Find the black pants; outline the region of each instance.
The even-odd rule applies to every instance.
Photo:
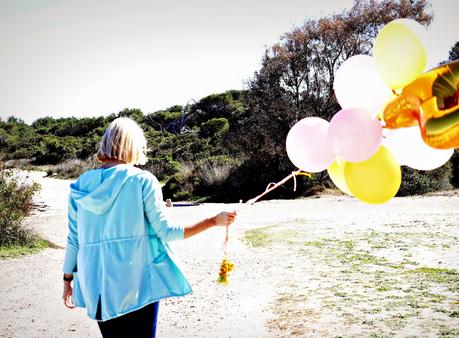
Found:
[[[159,306],[159,300],[142,308],[119,317],[106,321],[98,321],[99,328],[104,338],[152,338],[156,337],[156,331]],[[97,318],[100,318],[100,302],[99,302]]]

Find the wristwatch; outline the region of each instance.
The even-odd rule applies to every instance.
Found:
[[[64,274],[63,276],[63,280],[69,282],[71,282],[73,279],[73,275],[68,274]]]

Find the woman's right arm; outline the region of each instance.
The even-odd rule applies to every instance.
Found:
[[[184,232],[184,240],[191,237],[214,226],[228,226],[233,223],[237,215],[235,211],[231,212],[222,212],[213,217],[203,220],[191,226],[185,227]]]
[[[165,209],[161,187],[158,180],[152,174],[148,173],[144,176],[144,180],[142,184],[143,196],[143,206],[146,217],[153,228],[157,236],[165,242],[182,239],[184,238],[184,230],[183,226],[178,226],[171,223],[166,215],[164,208]]]
[[[179,239],[185,239],[193,236],[214,226],[228,226],[233,222],[236,216],[236,212],[222,212],[213,217],[205,219],[197,223],[187,227],[176,226],[170,223],[164,211],[164,205],[163,196],[160,185],[156,178],[152,175],[148,175],[143,183],[143,199],[145,213],[151,225],[154,229],[159,238],[166,242]]]

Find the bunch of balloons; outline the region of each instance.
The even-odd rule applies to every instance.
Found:
[[[459,145],[459,59],[422,74],[427,62],[427,54],[422,38],[423,27],[415,21],[407,19],[399,19],[386,24],[376,37],[374,44],[374,56],[362,55],[352,56],[341,65],[336,74],[334,82],[335,95],[342,109],[336,113],[330,122],[317,117],[304,118],[292,127],[287,136],[286,145],[288,156],[294,165],[307,172],[319,172],[326,169],[335,185],[342,191],[364,202],[374,204],[385,203],[397,194],[401,183],[401,164],[420,170],[432,170],[445,164]]]

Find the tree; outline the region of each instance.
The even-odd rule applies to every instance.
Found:
[[[5,123],[2,123],[2,127],[0,130],[0,134],[2,134],[4,140],[3,144],[0,148],[1,155],[5,157],[5,159],[32,158],[38,149],[39,149],[40,137],[31,126],[27,125],[23,120],[12,117],[9,117]]]
[[[81,152],[82,148],[81,139],[71,136],[62,137],[58,137],[53,135],[44,136],[41,142],[41,146],[40,151],[37,152],[36,156],[35,163],[40,164],[56,164],[65,160],[70,159],[77,158],[77,155]]]
[[[246,110],[243,100],[243,91],[231,90],[223,93],[216,94],[212,94],[201,99],[190,107],[190,111],[187,114],[187,124],[190,126],[199,126],[203,123],[213,118],[226,118],[231,123],[240,118]]]
[[[163,131],[169,131],[172,129],[171,126],[176,121],[180,119],[182,115],[180,111],[171,111],[165,110],[167,111],[159,111],[146,115],[144,121],[145,124],[156,130]]]
[[[52,117],[48,116],[47,117],[37,118],[32,124],[32,126],[38,134],[46,135],[54,132],[56,128],[56,119]]]
[[[117,114],[110,114],[107,118],[108,122],[112,122],[115,119],[121,117],[128,117],[134,120],[138,123],[142,123],[144,120],[144,116],[143,112],[139,109],[135,109],[125,108],[125,109],[121,111]]]
[[[329,120],[339,109],[333,90],[334,75],[339,66],[349,57],[358,54],[369,54],[373,46],[373,41],[379,30],[387,23],[398,18],[412,18],[425,25],[431,22],[432,16],[427,12],[427,0],[398,1],[388,0],[380,2],[362,0],[356,2],[351,9],[342,13],[316,20],[308,20],[302,25],[283,35],[279,42],[267,49],[262,60],[262,67],[249,82],[249,89],[246,95],[249,115],[245,124],[246,128],[240,135],[244,143],[243,148],[247,149],[250,162],[264,174],[259,176],[260,188],[268,181],[272,181],[293,169],[285,154],[285,138],[290,128],[300,119],[309,116],[318,116]]]

